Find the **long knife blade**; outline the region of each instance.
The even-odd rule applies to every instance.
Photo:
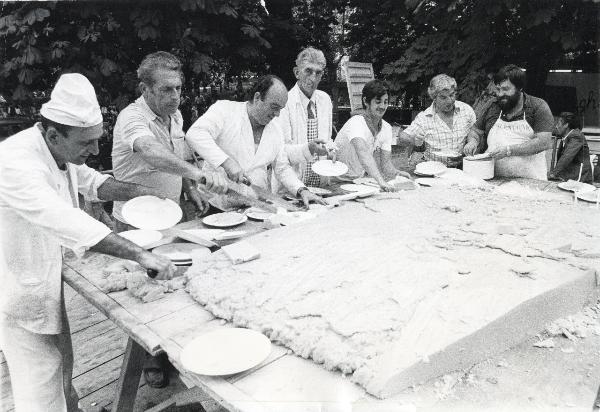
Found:
[[[260,200],[265,201],[271,203],[276,206],[286,209],[288,211],[299,211],[303,210],[303,209],[293,205],[291,203],[287,202],[279,197],[258,186],[254,184],[250,184],[250,188],[254,191]]]
[[[232,192],[239,198],[251,206],[264,210],[268,212],[277,213],[277,207],[272,204],[260,199],[257,194],[253,193],[253,190],[247,186],[230,181],[228,181],[228,192]]]

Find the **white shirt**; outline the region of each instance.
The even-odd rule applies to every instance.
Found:
[[[165,124],[162,119],[151,110],[142,95],[133,103],[129,105],[119,113],[114,127],[112,156],[113,172],[116,179],[125,182],[135,183],[154,188],[161,192],[166,197],[179,204],[182,186],[182,177],[162,171],[146,162],[141,155],[133,150],[134,141],[140,137],[153,137],[167,149],[186,161],[191,158],[191,153],[185,144],[182,117],[179,111],[170,116],[170,125]],[[113,216],[120,221],[125,222],[121,214],[122,205],[126,202],[114,201]]]
[[[110,229],[78,208],[78,192],[88,199],[97,200],[97,190],[110,176],[103,175],[84,165],[67,164],[65,172],[59,169],[47,146],[37,124],[0,143],[0,285],[0,321],[15,321],[20,326],[34,333],[57,334],[62,331],[61,314],[61,293],[62,247],[68,248],[79,254],[98,243],[110,233]]]
[[[222,100],[212,105],[191,127],[186,134],[186,140],[190,147],[194,150],[205,160],[203,168],[213,169],[221,166],[223,162],[229,158],[235,159],[253,183],[267,190],[271,190],[271,186],[267,168],[271,164],[274,173],[277,178],[289,192],[295,195],[298,189],[303,186],[290,165],[284,150],[284,145],[280,128],[272,121],[265,126],[258,147],[255,146],[253,131],[247,111],[247,103]]]
[[[281,110],[280,115],[272,121],[277,123],[282,131],[285,144],[285,150],[291,164],[298,176],[303,180],[307,162],[314,159],[306,145],[307,141],[307,125],[308,117],[307,108],[309,100],[296,84],[288,93],[288,100],[286,106]],[[326,141],[329,146],[333,144],[331,139],[332,133],[332,103],[328,94],[320,90],[315,90],[310,99],[314,104],[317,117],[317,138]]]
[[[364,141],[367,145],[370,154],[378,149],[391,152],[392,136],[392,126],[383,119],[381,128],[377,135],[373,136],[363,115],[354,115],[347,121],[339,132],[336,138],[335,143],[338,148],[338,160],[346,164],[349,169],[347,176],[354,178],[364,176],[365,170],[360,161],[357,153],[351,141],[358,138]]]

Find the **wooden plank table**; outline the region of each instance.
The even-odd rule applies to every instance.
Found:
[[[228,377],[209,377],[187,373],[180,363],[179,355],[183,347],[193,338],[207,331],[228,326],[225,321],[216,318],[196,302],[184,290],[178,290],[157,301],[144,303],[132,297],[125,291],[105,294],[96,286],[102,277],[102,269],[117,259],[108,256],[94,253],[87,253],[82,259],[65,262],[63,272],[64,280],[128,334],[129,339],[122,367],[120,380],[113,410],[124,411],[132,410],[140,377],[145,352],[155,355],[164,351],[186,381],[200,388],[229,410],[240,411],[322,410],[324,406],[346,409],[372,410],[375,406],[381,410],[393,410],[400,405],[393,400],[383,401],[376,399],[340,374],[330,372],[318,365],[294,355],[281,346],[273,345],[269,358],[251,370]],[[518,179],[522,184],[545,191],[557,191],[555,183]],[[236,228],[253,232],[264,230],[264,224],[250,221]],[[181,229],[205,227],[199,220],[177,225]],[[502,185],[508,181],[497,180],[491,183]]]

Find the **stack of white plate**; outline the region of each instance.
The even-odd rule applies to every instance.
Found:
[[[443,163],[435,161],[428,161],[417,164],[414,173],[415,175],[426,176],[434,176],[438,174],[443,173],[447,168]]]

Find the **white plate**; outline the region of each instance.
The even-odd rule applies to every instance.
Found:
[[[450,183],[446,180],[445,180],[438,178],[417,178],[416,177],[415,182],[422,186],[433,187],[444,186],[448,186]]]
[[[415,174],[426,175],[435,175],[444,172],[447,168],[443,163],[435,161],[428,161],[417,164],[415,170]]]
[[[129,240],[142,248],[149,244],[162,239],[163,235],[160,231],[152,230],[134,229],[136,230],[132,230],[124,231],[117,234]]]
[[[190,234],[206,240],[213,240],[217,238],[221,234],[225,233],[225,230],[221,229],[185,229],[184,231]]]
[[[317,174],[324,176],[339,176],[345,174],[348,170],[347,165],[339,161],[333,162],[330,160],[320,160],[312,164],[312,170]]]
[[[343,190],[350,192],[357,193],[359,197],[363,197],[370,196],[380,191],[379,187],[374,187],[370,186],[354,184],[344,184],[339,187]]]
[[[239,328],[226,328],[215,330],[202,335],[194,339],[185,346],[181,352],[180,359],[183,366],[188,370],[197,374],[213,376],[222,376],[242,372],[260,364],[268,357],[271,351],[271,343],[267,337],[258,332],[249,329]]]
[[[600,190],[594,190],[596,191],[580,192],[576,192],[575,194],[578,199],[583,200],[588,202],[599,203],[600,203]]]
[[[572,180],[567,180],[569,181],[557,183],[557,187],[563,190],[575,192],[590,192],[596,190],[595,186],[589,184],[576,181]]]
[[[246,216],[252,220],[261,221],[267,220],[273,213],[265,211],[261,209],[252,207],[252,208],[247,209],[245,213]]]
[[[190,252],[193,251],[205,250],[207,255],[211,253],[209,249],[203,246],[197,244],[191,243],[171,243],[154,248],[152,253],[166,257],[176,262],[181,263],[191,262],[191,256]]]
[[[122,215],[128,224],[140,229],[155,230],[161,230],[171,228],[180,221],[183,215],[180,207],[176,203],[169,199],[163,199],[153,196],[140,196],[126,202],[123,206],[122,211]]]
[[[328,194],[332,193],[331,190],[326,189],[318,187],[307,187],[310,192],[317,195],[321,195]]]
[[[245,215],[235,212],[225,212],[207,216],[202,220],[204,224],[211,226],[220,227],[230,227],[238,225],[247,221],[247,217]]]

